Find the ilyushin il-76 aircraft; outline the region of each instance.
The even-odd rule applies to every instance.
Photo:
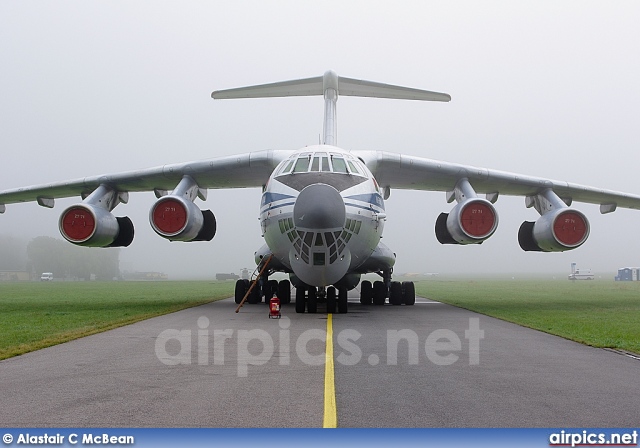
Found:
[[[618,207],[640,209],[640,196],[536,177],[381,151],[354,151],[337,147],[337,102],[339,96],[351,96],[447,102],[452,98],[448,94],[342,77],[329,70],[319,77],[214,91],[211,98],[222,99],[324,95],[324,122],[322,143],[295,150],[266,150],[207,160],[167,165],[143,170],[81,178],[71,181],[0,191],[0,213],[11,203],[35,201],[41,206],[53,208],[55,198],[79,196],[82,201],[65,209],[59,219],[59,229],[65,240],[80,246],[107,247],[129,246],[134,236],[134,227],[129,217],[116,217],[112,212],[118,204],[128,202],[130,192],[153,191],[157,198],[149,213],[150,225],[159,236],[172,241],[210,241],[216,233],[216,220],[211,210],[201,210],[195,202],[198,198],[205,200],[208,189],[257,187],[262,189],[259,218],[265,245],[255,252],[256,263],[265,273],[258,288],[252,288],[249,303],[268,301],[276,293],[283,303],[291,302],[291,283],[295,288],[295,308],[297,312],[317,313],[319,303],[326,303],[327,313],[348,312],[347,292],[359,285],[362,274],[378,273],[380,281],[361,281],[360,302],[366,304],[414,305],[415,301],[414,283],[392,281],[395,253],[380,241],[386,220],[385,203],[392,189],[408,189],[446,192],[446,201],[456,203],[449,213],[441,213],[435,223],[435,235],[441,244],[479,244],[492,236],[498,225],[498,214],[494,206],[500,195],[523,195],[527,207],[534,207],[541,216],[534,222],[523,222],[518,233],[519,244],[524,251],[558,252],[575,249],[587,240],[591,228],[587,217],[572,206],[573,201],[599,204],[601,213],[611,213]],[[238,304],[250,289],[248,280],[237,280],[235,298]],[[290,280],[268,281],[268,276],[277,272],[288,273]]]

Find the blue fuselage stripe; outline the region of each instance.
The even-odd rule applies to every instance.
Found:
[[[265,213],[275,209],[287,206],[291,206],[295,205],[295,202],[289,202],[287,203],[281,204],[270,207],[262,211],[261,213]]]
[[[379,204],[369,203],[368,206],[356,204],[349,202],[345,202],[345,206],[348,206],[371,211],[380,212],[385,210],[377,205]],[[282,207],[291,206],[295,205],[295,202],[289,202],[285,203],[272,206],[261,211],[261,213],[265,213]]]
[[[345,203],[346,206],[348,206],[376,212],[383,210],[384,209],[380,209],[376,204],[369,204],[369,206],[365,206],[351,203]],[[377,210],[373,208],[374,205],[377,209]]]

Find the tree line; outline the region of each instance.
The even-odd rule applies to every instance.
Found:
[[[103,249],[82,247],[73,245],[58,239],[44,236],[36,237],[27,244],[23,240],[6,236],[0,236],[0,270],[7,271],[27,271],[38,277],[42,272],[52,272],[55,278],[65,278],[90,280],[93,274],[96,279],[107,280],[120,277],[119,260],[120,249],[116,248]]]

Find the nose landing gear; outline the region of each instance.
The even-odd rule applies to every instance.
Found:
[[[318,288],[306,285],[296,289],[296,313],[304,313],[306,311],[310,313],[317,313],[319,305],[326,304],[326,312],[333,314],[337,312],[343,314],[348,312],[347,288],[338,288],[331,286],[326,288],[322,287]]]

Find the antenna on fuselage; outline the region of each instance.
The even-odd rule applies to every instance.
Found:
[[[324,95],[325,107],[322,143],[328,145],[337,145],[337,101],[339,95],[396,99],[449,102],[452,98],[448,94],[368,81],[349,78],[339,77],[334,71],[326,71],[322,77],[309,78],[266,84],[215,91],[211,94],[213,99],[259,98],[276,97]]]

